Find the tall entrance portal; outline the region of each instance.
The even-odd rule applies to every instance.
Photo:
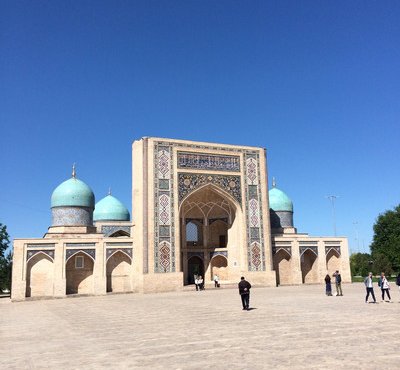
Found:
[[[215,186],[209,184],[197,190],[189,195],[182,203],[180,211],[181,235],[181,267],[184,274],[184,284],[194,284],[194,275],[202,275],[206,283],[213,280],[213,275],[217,274],[221,281],[229,281],[229,270],[227,260],[228,254],[236,245],[231,241],[235,239],[234,234],[238,234],[238,222],[236,222],[236,214],[238,207],[228,194]]]

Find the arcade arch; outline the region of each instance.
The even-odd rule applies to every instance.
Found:
[[[209,184],[194,191],[183,200],[180,209],[180,216],[181,228],[180,232],[181,262],[185,285],[194,283],[193,277],[195,267],[201,271],[200,275],[204,276],[206,283],[211,281],[216,270],[220,280],[229,280],[230,272],[228,260],[232,257],[238,260],[242,258],[243,252],[238,248],[244,244],[239,242],[240,238],[241,207],[228,193],[214,185]],[[222,251],[225,256],[221,256]]]

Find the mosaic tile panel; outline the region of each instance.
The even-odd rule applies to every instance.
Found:
[[[334,250],[339,256],[341,255],[341,251],[340,246],[325,246],[325,255],[329,255],[327,254],[332,250]]]
[[[228,251],[212,251],[214,252],[210,252],[210,260],[214,257],[220,255],[225,257],[228,258]]]
[[[174,219],[173,206],[174,202],[173,187],[173,152],[172,145],[162,142],[156,142],[154,151],[155,155],[154,161],[155,165],[155,172],[154,184],[155,192],[154,196],[155,202],[155,212],[154,216],[155,230],[154,250],[155,272],[166,273],[175,271],[175,258],[174,235]]]
[[[42,253],[48,256],[53,262],[54,258],[54,250],[50,250],[46,249],[47,250],[31,250],[27,251],[26,260],[28,261],[36,255],[40,253]]]
[[[178,173],[178,180],[179,202],[180,202],[188,195],[199,188],[207,184],[211,184],[215,185],[228,193],[232,196],[237,200],[240,205],[242,201],[241,196],[241,187],[240,176],[228,175],[201,174],[189,173]]]
[[[187,169],[214,170],[223,171],[240,172],[240,157],[238,156],[223,155],[207,154],[193,153],[187,152],[178,152],[178,168]]]
[[[133,251],[133,249],[131,248],[107,248],[106,251],[106,259],[108,260],[111,256],[119,251],[123,253],[129,257],[132,261]]]
[[[292,256],[291,247],[292,246],[274,246],[276,247],[272,247],[272,252],[274,255],[278,253],[280,250],[284,250],[289,256]]]
[[[107,237],[119,231],[122,231],[126,233],[130,236],[131,234],[131,228],[130,226],[126,226],[108,225],[103,225],[101,228],[103,235]]]
[[[316,246],[300,246],[299,248],[300,256],[304,256],[302,255],[308,250],[312,251],[317,257],[318,255],[318,247]]]
[[[248,271],[265,271],[266,267],[265,260],[264,231],[262,222],[261,195],[260,168],[259,153],[245,152],[244,158],[246,173],[245,172],[246,201],[245,205],[247,225],[247,237],[248,243],[247,247],[248,265]]]
[[[86,254],[92,258],[94,260],[95,260],[96,254],[96,250],[94,249],[67,249],[65,259],[66,257],[66,261],[73,256],[78,253],[82,252]]]

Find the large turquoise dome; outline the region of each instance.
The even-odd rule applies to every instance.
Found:
[[[275,187],[273,187],[269,192],[269,205],[272,210],[276,212],[283,211],[293,212],[293,203],[290,199],[284,192],[280,190]]]
[[[94,221],[130,221],[130,214],[127,208],[116,198],[110,194],[109,194],[98,202],[95,206],[94,214],[93,215]]]
[[[59,185],[53,192],[51,198],[51,208],[56,207],[68,207],[72,206],[77,207],[83,207],[94,208],[95,203],[95,199],[94,194],[90,187],[82,181],[74,177],[72,177]]]

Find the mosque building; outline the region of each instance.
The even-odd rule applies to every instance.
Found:
[[[127,208],[111,193],[96,203],[94,194],[90,187],[78,178],[74,167],[71,178],[56,187],[51,197],[52,224],[42,239],[14,239],[13,275],[11,298],[15,301],[33,297],[62,297],[72,294],[100,295],[110,292],[157,292],[177,290],[194,283],[194,275],[203,275],[206,285],[210,283],[217,274],[222,285],[236,284],[243,274],[255,286],[268,286],[323,283],[325,275],[340,270],[343,282],[351,282],[347,239],[343,237],[311,237],[307,234],[298,233],[293,222],[293,204],[289,197],[273,183],[268,192],[267,158],[265,148],[217,144],[160,138],[146,137],[132,143],[132,220]]]

